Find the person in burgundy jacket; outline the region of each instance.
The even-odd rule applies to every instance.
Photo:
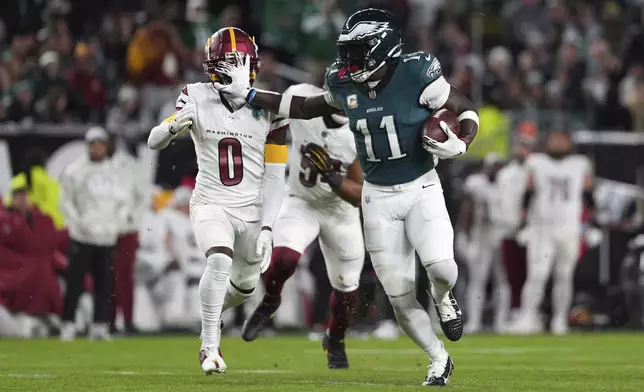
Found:
[[[62,297],[56,274],[58,269],[64,266],[65,261],[59,248],[64,241],[64,234],[57,231],[51,218],[29,204],[26,188],[12,183],[12,203],[0,213],[0,303],[12,314],[20,314],[43,321],[49,320],[50,316],[59,315],[62,310]],[[29,336],[31,331],[22,331],[24,336]]]

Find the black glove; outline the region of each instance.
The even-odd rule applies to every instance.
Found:
[[[325,182],[329,183],[332,188],[336,189],[340,187],[342,183],[342,176],[338,171],[334,169],[333,162],[325,148],[314,143],[310,143],[303,149],[303,157],[308,163],[316,168],[319,174]]]

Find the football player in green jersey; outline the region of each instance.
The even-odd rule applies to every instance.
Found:
[[[240,56],[218,71],[230,77],[230,84],[215,83],[215,87],[229,101],[232,111],[248,103],[291,118],[312,118],[343,111],[349,119],[365,178],[362,195],[365,242],[377,274],[393,306],[399,325],[414,342],[429,355],[431,362],[424,384],[441,386],[446,384],[453,369],[453,362],[431,327],[429,316],[415,298],[414,252],[418,254],[431,282],[431,293],[443,331],[449,340],[459,340],[463,330],[462,313],[451,292],[458,275],[453,248],[453,229],[446,209],[441,184],[434,168],[439,159],[451,159],[464,153],[478,130],[478,117],[474,105],[463,93],[449,84],[443,76],[440,63],[433,55],[424,52],[402,55],[401,33],[392,16],[384,10],[364,9],[349,17],[337,42],[338,59],[329,69],[326,76],[326,93],[304,97],[259,90],[251,87],[248,78],[249,62]],[[443,107],[459,115],[461,133],[457,137],[444,122],[440,124],[447,137],[444,143],[430,139],[422,134],[423,123],[428,116]],[[325,341],[327,351],[344,351],[343,343]]]

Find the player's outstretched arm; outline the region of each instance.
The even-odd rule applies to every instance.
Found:
[[[330,174],[327,180],[334,192],[344,200],[356,207],[361,207],[361,199],[363,184],[363,173],[358,160],[355,160],[352,165],[348,168],[347,175],[343,177],[339,172],[335,171]]]
[[[304,97],[295,95],[285,94],[281,94],[273,92],[255,89],[251,89],[246,98],[248,102],[277,114],[285,118],[304,119],[310,119],[340,112],[342,110],[327,103],[326,93]]]

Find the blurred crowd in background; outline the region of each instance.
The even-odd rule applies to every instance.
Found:
[[[434,0],[283,0],[265,1],[153,0],[111,1],[51,0],[17,0],[2,2],[0,25],[0,122],[46,122],[50,123],[105,122],[113,128],[130,122],[145,128],[156,122],[163,105],[173,100],[176,88],[184,83],[202,80],[203,43],[212,32],[223,26],[239,26],[258,37],[263,65],[258,84],[281,91],[296,79],[319,76],[335,57],[335,40],[348,14],[360,8],[371,6],[391,9],[406,29],[406,51],[424,50],[435,53],[453,84],[468,92],[480,103],[500,109],[536,109],[565,110],[581,128],[644,130],[644,73],[642,64],[644,57],[644,8],[640,0],[599,1],[529,0],[454,1]],[[290,73],[281,65],[296,65],[296,73]]]
[[[405,28],[405,51],[430,51],[437,56],[451,84],[466,92],[480,107],[481,129],[468,158],[480,158],[492,151],[507,158],[510,138],[515,128],[540,130],[550,127],[574,129],[644,131],[644,1],[640,0],[506,0],[190,0],[12,0],[0,2],[0,129],[35,130],[42,124],[68,126],[80,124],[101,124],[110,132],[138,142],[147,136],[148,129],[173,112],[175,99],[183,84],[206,80],[202,69],[204,41],[218,28],[237,25],[257,38],[262,64],[256,86],[280,91],[297,82],[320,84],[326,67],[336,58],[335,41],[346,19],[354,10],[371,6],[390,10]],[[55,300],[37,309],[38,317],[55,315],[61,311],[60,292],[55,275],[64,274],[66,240],[64,220],[58,211],[56,197],[38,201],[38,191],[29,183],[43,181],[57,194],[56,178],[48,178],[43,167],[47,157],[41,155],[13,171],[24,175],[26,183],[12,189],[29,189],[29,196],[55,224],[44,229],[53,236],[46,249],[48,278],[30,277],[52,283],[39,287]],[[326,306],[321,282],[314,283],[303,275],[291,292],[310,291],[313,310],[307,321],[323,324]],[[182,155],[184,163],[175,185],[193,186],[195,170],[192,152]],[[157,192],[157,208],[172,198],[172,191]],[[23,312],[34,304],[28,301],[18,302],[16,312]],[[361,313],[366,320],[375,315],[370,304]],[[232,326],[243,322],[243,309],[238,311]],[[124,328],[135,331],[130,313]],[[372,275],[365,274],[365,282],[376,284]],[[0,277],[0,293],[9,286]],[[325,274],[313,272],[313,279]]]

